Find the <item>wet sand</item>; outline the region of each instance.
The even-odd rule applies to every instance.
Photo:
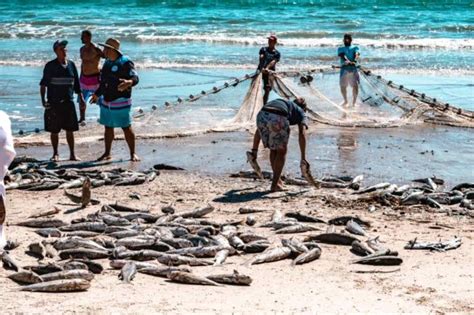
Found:
[[[368,236],[379,236],[384,245],[399,252],[404,263],[393,273],[360,273],[356,271],[395,270],[399,267],[378,267],[349,264],[355,257],[347,247],[321,244],[322,254],[320,259],[305,265],[292,267],[289,260],[253,266],[247,264],[252,255],[233,256],[221,267],[193,267],[193,272],[200,275],[218,274],[235,270],[250,275],[254,281],[250,287],[204,287],[175,284],[139,273],[131,285],[122,284],[117,278],[118,270],[107,270],[92,281],[92,286],[87,292],[64,294],[27,293],[18,291],[18,285],[4,277],[9,273],[0,267],[1,308],[3,314],[39,313],[62,314],[134,314],[157,313],[173,314],[192,313],[203,314],[256,313],[264,314],[287,313],[405,313],[432,314],[457,313],[466,314],[474,312],[473,295],[473,222],[471,217],[431,213],[427,207],[408,207],[402,211],[376,205],[376,212],[367,212],[368,204],[356,204],[337,202],[349,198],[348,192],[333,189],[315,190],[311,188],[290,186],[288,192],[267,194],[269,183],[246,179],[230,178],[226,175],[205,175],[198,172],[164,171],[154,182],[134,187],[102,187],[93,190],[93,197],[104,203],[119,201],[135,206],[150,208],[152,213],[159,214],[162,206],[173,203],[179,212],[211,203],[219,209],[207,216],[213,220],[222,221],[246,217],[237,213],[242,206],[269,209],[264,213],[256,214],[257,226],[269,220],[273,209],[284,211],[301,211],[326,219],[343,215],[357,215],[372,222]],[[12,225],[34,213],[57,206],[64,211],[55,217],[68,221],[97,211],[101,206],[90,206],[83,210],[64,215],[65,210],[75,208],[60,190],[45,192],[8,191],[8,237],[22,242],[22,246],[10,253],[22,265],[33,263],[34,259],[24,254],[27,245],[40,238],[30,229]],[[403,245],[416,237],[421,241],[447,240],[455,236],[463,237],[463,244],[460,248],[443,253],[404,250]],[[269,235],[275,246],[281,239],[268,229],[256,228],[258,234]],[[142,201],[132,200],[127,195],[133,192],[141,193]],[[286,236],[301,239],[307,233]],[[448,227],[435,227],[437,222]],[[103,265],[109,267],[104,259]]]

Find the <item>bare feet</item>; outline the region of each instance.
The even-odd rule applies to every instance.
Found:
[[[273,186],[271,188],[271,192],[276,192],[285,191],[285,189],[283,185],[277,184],[279,185]]]
[[[71,155],[69,159],[71,161],[80,161],[82,160],[74,155]]]
[[[59,156],[58,154],[54,154],[51,158],[50,161],[57,162],[60,160]]]
[[[108,161],[112,159],[112,156],[109,154],[105,153],[96,160],[98,161]]]
[[[343,107],[347,107],[348,106],[348,102],[347,101],[343,101],[345,102],[341,103],[342,108]]]
[[[130,159],[130,161],[135,162],[141,161],[140,160],[140,158],[135,154],[133,154]]]

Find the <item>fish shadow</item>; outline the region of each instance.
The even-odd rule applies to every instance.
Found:
[[[85,209],[81,206],[77,206],[79,207],[72,208],[65,211],[64,210],[64,214],[69,214],[74,213],[76,212]]]

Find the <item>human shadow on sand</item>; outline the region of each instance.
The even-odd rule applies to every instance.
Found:
[[[230,190],[220,197],[215,198],[213,201],[223,203],[243,203],[251,201],[258,199],[278,199],[287,197],[291,197],[302,194],[307,191],[295,192],[290,192],[284,191],[280,192],[262,191],[255,191],[255,188],[247,188],[243,189],[236,189]]]

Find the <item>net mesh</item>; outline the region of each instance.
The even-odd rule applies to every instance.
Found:
[[[304,71],[278,72],[270,74],[274,96],[289,99],[304,97],[308,105],[308,116],[313,122],[342,127],[386,128],[425,123],[474,128],[474,112],[461,109],[399,85],[373,74],[369,70],[361,68],[359,94],[356,106],[347,107],[341,106],[342,100],[339,85],[339,73],[338,69],[312,69]],[[165,103],[164,108],[153,107],[150,111],[134,113],[134,129],[138,138],[168,138],[188,136],[212,132],[225,132],[239,130],[254,131],[256,116],[263,105],[263,87],[261,74],[251,74],[239,79],[234,79],[212,89]],[[95,141],[102,136],[103,130],[101,126],[92,124],[81,130],[77,139],[82,142]],[[41,140],[42,134],[25,137],[24,142]]]

